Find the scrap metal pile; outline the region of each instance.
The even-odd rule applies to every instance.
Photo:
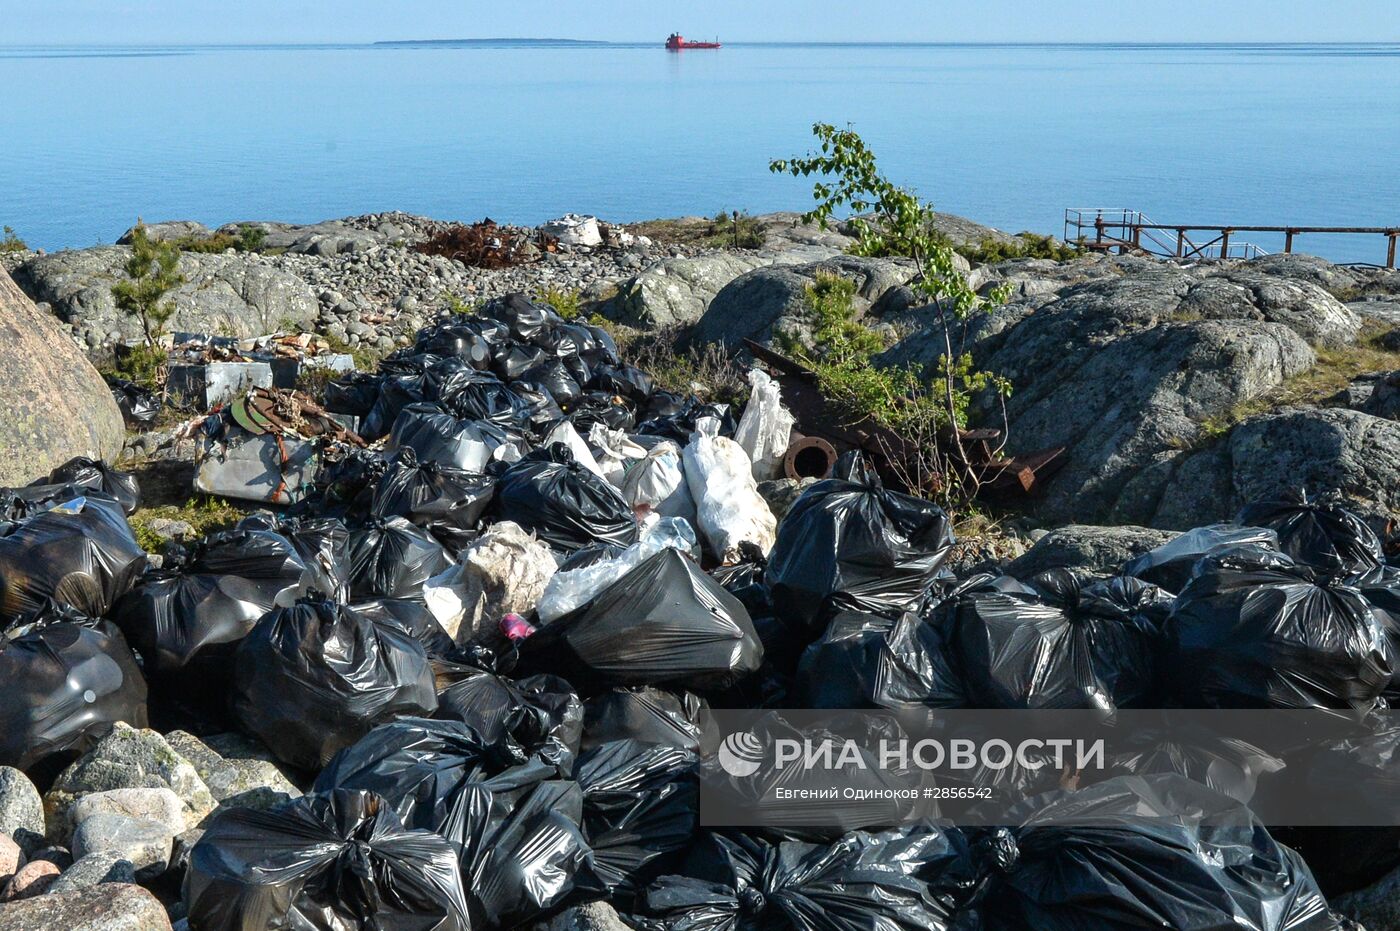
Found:
[[[1400,863],[1400,833],[1367,834],[1365,863],[1306,862],[1255,822],[1243,800],[1206,786],[1190,758],[1153,754],[1102,781],[1066,786],[1054,777],[1004,829],[865,823],[850,831],[700,828],[697,787],[713,757],[703,726],[710,708],[1290,708],[1379,709],[1396,689],[1400,577],[1365,524],[1326,502],[1270,502],[1245,511],[1237,525],[1200,528],[1101,577],[1060,570],[1030,579],[953,576],[944,565],[954,542],[948,515],[929,501],[886,488],[858,450],[848,452],[777,521],[756,485],[781,471],[794,424],[773,381],[756,372],[752,399],[742,412],[658,389],[648,374],[624,363],[606,331],[516,294],[419,332],[415,345],[328,385],[321,403],[260,391],[208,419],[212,448],[258,447],[243,473],[252,496],[287,506],[166,554],[154,569],[126,523],[139,495],[128,475],[82,461],[7,496],[0,536],[0,763],[23,768],[43,788],[120,722],[207,734],[234,730],[264,746],[306,794],[270,808],[225,803],[201,822],[202,837],[166,874],[193,931],[526,928],[578,903],[607,899],[630,925],[645,931],[904,931],[1035,928],[1347,929],[1322,894],[1369,883]],[[1048,826],[1042,815],[1081,803],[1119,818],[1113,829]],[[323,428],[306,459],[285,454],[313,420]],[[1234,811],[1234,828],[1205,826],[1202,812]],[[49,823],[54,842],[69,843],[72,817]],[[1353,843],[1344,829],[1311,842]],[[1400,766],[1378,751],[1361,765]]]

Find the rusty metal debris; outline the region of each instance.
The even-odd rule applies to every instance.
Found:
[[[820,390],[816,373],[794,360],[748,339],[744,344],[755,359],[771,369],[782,390],[782,398],[795,417],[794,439],[785,458],[785,472],[792,478],[825,475],[838,453],[852,449],[862,449],[888,486],[924,493],[937,490],[942,477],[925,475],[928,465],[917,462],[919,450],[909,441],[867,417],[852,422],[838,414]],[[1063,446],[1022,456],[1006,457],[999,452],[1000,431],[993,429],[962,430],[959,437],[968,461],[952,464],[975,481],[984,497],[1022,497],[1032,494],[1063,462]],[[922,476],[925,487],[911,488],[910,476]]]
[[[558,241],[553,237],[524,228],[502,227],[489,218],[470,225],[454,225],[440,231],[428,239],[413,246],[420,253],[445,257],[469,266],[490,269],[499,269],[527,263],[538,259],[542,253],[558,251]]]
[[[229,405],[229,414],[240,427],[255,435],[270,433],[298,436],[304,438],[326,437],[337,442],[363,447],[367,445],[359,435],[346,428],[321,406],[304,393],[292,389],[255,388]]]

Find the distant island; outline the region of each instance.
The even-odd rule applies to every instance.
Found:
[[[391,40],[374,42],[375,46],[557,46],[566,45],[589,46],[609,46],[617,43],[600,40],[590,40],[551,38],[472,38],[466,39]]]

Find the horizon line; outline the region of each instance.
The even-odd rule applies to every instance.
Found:
[[[747,39],[727,42],[736,46],[814,46],[847,47],[871,46],[910,47],[1194,47],[1202,48],[1257,47],[1345,46],[1380,47],[1400,45],[1400,40],[1311,40],[1299,39],[1277,40],[1242,39],[1232,40],[1143,40],[1121,39],[1046,41],[1042,40],[794,40]],[[187,40],[137,40],[122,42],[38,41],[20,43],[0,42],[0,49],[61,47],[78,48],[137,48],[160,47],[209,48],[302,48],[407,46],[441,44],[548,43],[590,46],[646,46],[663,44],[655,39],[621,40],[518,36],[358,40],[252,40],[244,42],[206,42]]]

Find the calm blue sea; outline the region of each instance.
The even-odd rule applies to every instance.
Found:
[[[806,151],[814,120],[853,124],[873,145],[889,175],[916,188],[940,208],[1008,229],[1060,233],[1065,207],[1132,207],[1164,223],[1400,225],[1400,45],[1054,46],[727,45],[722,50],[669,53],[655,45],[534,45],[506,42],[427,46],[229,47],[0,47],[0,85],[8,89],[0,123],[0,220],[36,246],[52,249],[110,241],[136,219],[194,218],[212,224],[243,219],[313,220],[394,208],[448,218],[535,222],[572,210],[625,220],[732,209],[804,209],[808,184],[767,172],[769,159]],[[1298,247],[1340,260],[1382,261],[1384,240],[1302,238]]]

